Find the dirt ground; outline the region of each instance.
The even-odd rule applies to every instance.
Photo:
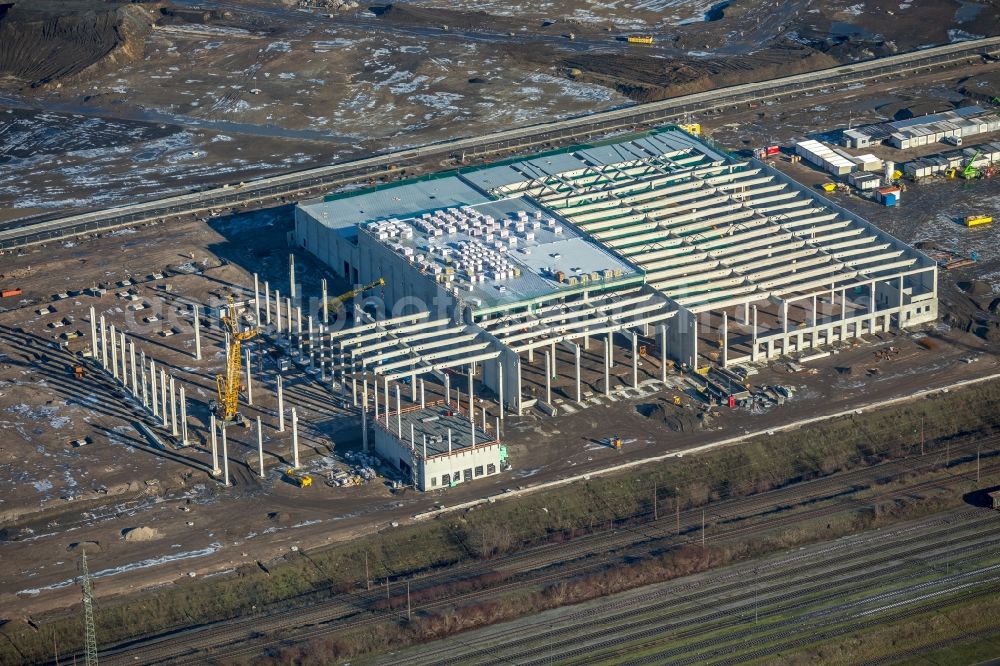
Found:
[[[755,385],[791,387],[794,396],[781,408],[706,410],[673,373],[667,390],[652,380],[660,375],[655,358],[640,359],[640,389],[631,389],[631,354],[624,340],[617,341],[611,398],[603,398],[602,354],[595,343],[582,355],[588,407],[581,410],[570,397],[568,360],[561,357],[554,392],[560,415],[553,419],[533,411],[520,418],[507,417],[504,435],[515,468],[499,476],[443,492],[393,494],[381,480],[346,489],[322,483],[331,469],[346,467],[345,453],[360,448],[358,422],[336,407],[337,393],[297,369],[285,374],[286,405],[299,408],[304,463],[318,481],[311,489],[297,489],[281,475],[290,460],[290,431],[277,432],[274,364],[262,360],[273,347],[266,339],[254,343],[254,406],[243,408],[246,416],[263,418],[266,479],[257,478],[256,433],[230,428],[230,467],[234,485],[227,489],[205,471],[211,458],[205,422],[215,374],[223,370],[223,341],[217,324],[203,327],[203,361],[194,361],[189,303],[212,302],[252,285],[251,271],[287,293],[287,254],[284,241],[290,222],[287,209],[125,231],[77,244],[70,242],[4,258],[4,271],[25,290],[21,301],[0,312],[3,355],[0,359],[0,478],[8,489],[2,501],[5,573],[0,574],[0,603],[13,617],[76,603],[74,549],[89,541],[101,596],[165,584],[185,576],[221,573],[245,563],[274,561],[293,547],[309,548],[402,522],[439,502],[448,504],[726,437],[997,371],[998,358],[984,337],[945,325],[847,347],[797,373],[778,361],[751,378]],[[129,332],[148,356],[170,370],[189,390],[192,447],[162,454],[134,427],[139,418],[113,383],[98,372],[75,380],[67,353],[53,346],[63,329],[84,334],[68,342],[68,353],[89,347],[89,306]],[[166,338],[157,335],[163,324],[147,324],[128,312],[117,281],[135,279],[137,296],[180,333]],[[297,278],[308,296],[317,293],[322,270],[305,255],[297,256]],[[526,392],[542,390],[541,357],[525,369]],[[125,540],[128,529],[155,526],[161,537]],[[941,279],[947,299],[960,300],[964,294],[946,275]],[[97,284],[111,287],[100,297],[76,293]],[[603,440],[614,435],[625,439],[624,451],[616,452]],[[891,347],[899,351],[884,359],[875,353]],[[925,334],[935,338],[933,351],[920,340]],[[87,447],[70,446],[79,438],[90,438]],[[69,299],[51,300],[59,292],[74,293]],[[683,407],[673,406],[673,395],[682,395]],[[144,281],[159,271],[165,278]],[[429,399],[442,389],[431,385]],[[45,305],[55,312],[36,314]]]
[[[693,0],[544,3],[437,0],[331,9],[274,0],[181,0],[130,5],[104,2],[95,25],[82,26],[70,20],[92,0],[69,3],[18,3],[0,18],[0,28],[11,36],[0,45],[0,80],[0,222],[116,204],[307,167],[477,132],[486,132],[698,90],[998,32],[997,2],[887,2],[883,0],[799,0],[787,3]],[[69,14],[44,32],[58,45],[44,61],[59,67],[35,68],[28,43],[54,7]],[[636,32],[655,36],[653,45],[629,45],[624,38]]]
[[[995,292],[1000,286],[997,228],[969,230],[954,223],[955,217],[1000,205],[996,181],[942,181],[909,186],[898,209],[885,209],[851,194],[832,197],[903,239],[980,257],[975,267],[940,274],[943,322],[922,331],[842,349],[796,373],[780,362],[760,370],[753,383],[795,389],[786,405],[763,410],[701,410],[683,389],[632,388],[629,350],[617,348],[613,400],[603,399],[597,345],[583,355],[589,408],[573,412],[565,377],[554,385],[561,414],[553,419],[534,413],[506,421],[505,436],[515,469],[496,477],[434,494],[392,493],[381,480],[350,488],[328,487],[321,479],[360,446],[357,423],[336,406],[339,394],[297,369],[286,375],[286,402],[299,408],[304,461],[319,482],[300,490],[281,477],[289,458],[290,432],[276,430],[275,367],[267,361],[270,341],[254,342],[254,405],[244,412],[263,421],[267,479],[256,478],[256,433],[230,430],[232,487],[226,488],[203,470],[210,459],[205,420],[225,353],[218,325],[203,328],[203,361],[194,361],[189,304],[212,302],[252,285],[252,271],[287,294],[288,207],[241,215],[125,230],[0,257],[0,281],[23,288],[22,298],[0,304],[0,448],[0,547],[5,565],[0,575],[0,606],[10,618],[77,603],[75,551],[81,542],[93,542],[91,564],[102,597],[279,558],[292,547],[310,548],[391,525],[442,501],[447,504],[792,421],[997,371]],[[574,40],[565,38],[566,5],[536,2],[531,8],[482,0],[465,24],[454,13],[457,1],[416,2],[408,13],[302,11],[275,3],[182,3],[220,12],[207,17],[167,15],[149,32],[142,57],[83,82],[17,90],[0,106],[0,200],[10,216],[107,204],[430,140],[626,103],[611,80],[597,85],[563,71],[560,58],[635,52],[614,37],[639,29],[669,36],[643,57],[671,62],[671,49],[690,51],[702,43],[722,44],[751,6],[738,1],[721,11],[704,2],[606,3],[581,0],[572,7]],[[904,107],[931,100],[948,109],[963,99],[956,91],[984,70],[902,81],[699,120],[726,147],[747,149],[833,128],[891,117]],[[119,389],[99,372],[75,380],[69,355],[89,345],[89,307],[128,330],[140,348],[189,387],[192,447],[161,453],[134,427],[139,418]],[[898,50],[953,37],[950,26],[973,23],[987,31],[993,5],[900,2]],[[829,34],[837,21],[869,31],[887,22],[875,3],[791,3],[792,23],[765,26],[797,44],[790,32]],[[850,58],[886,44],[851,34],[824,49],[806,44],[825,57]],[[297,256],[298,278],[308,295],[317,293],[322,270],[305,256]],[[132,314],[115,283],[128,277],[148,311]],[[822,182],[819,172],[780,160],[775,165],[807,183]],[[641,359],[640,382],[658,377],[655,360]],[[163,338],[163,323],[142,320],[155,311],[180,332]],[[123,538],[136,527],[156,527],[151,539]],[[540,389],[540,356],[525,377]],[[614,434],[627,441],[621,453],[602,442]],[[103,283],[111,288],[100,298],[80,292]],[[561,53],[539,68],[538,53]],[[59,348],[62,333],[82,333]]]

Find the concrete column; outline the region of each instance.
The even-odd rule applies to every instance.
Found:
[[[782,328],[784,336],[788,336],[788,303],[786,300],[782,300]]]
[[[294,324],[293,319],[294,310],[293,310],[291,297],[286,297],[285,301],[287,320],[287,337],[290,345],[292,344],[293,328]],[[299,332],[301,338],[301,324],[300,322]]]
[[[134,341],[130,341],[129,345],[130,362],[131,378],[132,395],[137,397],[139,392],[136,365],[136,353]]]
[[[534,347],[529,347],[528,352],[528,360],[529,364],[533,364],[534,362]]]
[[[179,433],[178,431],[176,398],[175,381],[174,377],[170,376],[169,382],[170,404],[170,421],[171,433],[173,437],[177,437]]]
[[[415,445],[415,427],[412,421],[410,424],[411,450],[415,450],[416,446]]]
[[[728,313],[723,310],[722,331],[722,351],[721,349],[722,366],[725,367],[728,365]]]
[[[575,382],[575,389],[576,401],[582,405],[581,365],[581,349],[579,345],[574,345]]]
[[[121,380],[124,387],[128,388],[127,365],[127,353],[126,336],[124,332],[120,332],[121,372]]]
[[[140,352],[140,374],[141,394],[143,406],[147,408],[149,407],[148,396],[148,391],[146,369],[146,361],[144,352]]]
[[[841,331],[840,336],[840,340],[842,341],[846,340],[847,334],[846,313],[846,288],[841,290],[840,297],[841,295],[841,303],[840,326]]]
[[[303,351],[303,320],[301,307],[297,306],[295,307],[297,327],[296,328],[298,352],[301,358]],[[289,301],[289,305],[291,305],[291,301]]]
[[[327,281],[324,277],[321,281],[321,296],[322,322],[325,324],[329,324],[329,314],[328,291]]]
[[[212,472],[213,476],[217,476],[221,473],[221,469],[219,467],[218,455],[217,428],[217,423],[215,415],[211,413],[210,418],[211,444],[212,448]]]
[[[377,424],[379,417],[379,398],[378,400],[379,392],[377,382],[377,377],[374,382],[373,390],[374,400],[374,419]],[[365,396],[367,399],[367,379],[364,383]]]
[[[422,379],[420,379],[420,385],[419,389],[420,399],[420,405],[422,409],[426,408],[425,391],[425,381]]]
[[[658,327],[660,335],[660,347],[661,365],[660,370],[661,380],[665,385],[667,382],[667,369],[668,365],[667,348],[667,328],[666,324],[660,324]]]
[[[551,405],[552,401],[551,396],[551,383],[552,378],[551,373],[551,356],[549,351],[543,352],[545,365],[545,389],[546,403]]]
[[[252,390],[251,351],[248,347],[245,351],[246,371],[246,384],[247,404],[252,407],[253,403]]]
[[[271,314],[270,297],[269,282],[265,281],[264,285],[265,307],[265,321],[267,325],[271,324]]]
[[[811,317],[812,327],[816,327],[818,319],[817,306],[817,296],[814,294],[812,297],[812,306]]]
[[[395,390],[397,425],[397,434],[400,440],[403,441],[403,437],[401,419],[401,392],[398,383],[394,386]]]
[[[150,387],[152,403],[152,412],[154,417],[159,416],[158,397],[156,377],[157,379],[155,360],[151,359],[150,362]]]
[[[325,332],[326,325],[321,323],[318,327],[318,348],[320,368],[321,377],[321,381],[326,381],[327,362],[324,347]]]
[[[415,373],[411,375],[411,379],[410,383],[411,387],[411,402],[416,404],[418,396],[417,376]]]
[[[100,320],[101,346],[101,350],[102,368],[106,371],[108,367],[108,356],[106,324],[104,315],[101,315]]]
[[[162,420],[162,425],[165,429],[169,424],[167,411],[168,407],[167,395],[168,385],[166,371],[161,368],[160,371],[161,410]]]
[[[275,319],[276,333],[281,335],[282,331],[281,300],[280,294],[280,290],[276,289],[274,292],[275,306]]]
[[[308,341],[309,349],[309,369],[311,370],[315,368],[315,336],[314,323],[312,315],[307,315],[307,322]]]
[[[551,362],[551,368],[552,378],[554,379],[558,378],[556,365],[557,361],[556,348],[556,343],[552,341],[550,350]]]
[[[515,360],[515,367],[514,365],[517,391],[515,398],[515,413],[519,416],[523,415],[523,404],[522,381],[522,371],[520,357],[516,355]]]
[[[632,345],[632,384],[633,388],[638,388],[638,334],[634,331],[629,331]]]
[[[752,305],[752,319],[751,342],[752,344],[751,361],[755,362],[757,361],[759,352],[758,347],[758,320],[757,305]]]
[[[290,297],[295,303],[299,302],[295,277],[295,265],[294,254],[290,253],[289,256],[289,268],[290,290]]]
[[[254,321],[255,325],[259,326],[260,322],[259,286],[259,277],[257,273],[253,273],[254,281],[254,294],[253,298],[254,302]]]
[[[505,410],[504,399],[504,386],[503,367],[502,356],[497,358],[497,380],[498,390],[497,390],[499,406],[499,414],[498,418],[503,421]]]
[[[444,372],[445,402],[446,406],[450,406],[450,375],[446,372]]]
[[[291,407],[292,431],[293,461],[293,469],[298,469],[300,465],[299,464],[298,430],[298,422],[297,411],[295,407]]]
[[[114,325],[112,324],[109,329],[110,345],[110,359],[112,374],[115,379],[118,379],[117,345],[117,333]]]
[[[182,446],[188,446],[188,431],[187,414],[185,390],[184,386],[179,386],[179,392],[180,412],[181,428]]]
[[[195,303],[193,313],[194,334],[195,348],[195,360],[202,360],[200,336],[200,306]]]
[[[89,310],[90,314],[91,342],[92,358],[96,361],[98,357],[99,350],[98,345],[97,326],[95,309],[92,305]]]
[[[470,365],[468,377],[469,405],[469,411],[470,423],[474,424],[474,381],[473,377],[474,373],[474,367]]]
[[[367,387],[362,398],[362,410],[361,417],[363,450],[366,454],[368,451],[368,437],[367,416],[368,400]],[[377,390],[375,394],[377,396]]]
[[[875,331],[875,326],[876,318],[875,314],[876,310],[876,304],[875,300],[876,296],[875,282],[874,280],[869,283],[870,298],[869,315],[869,332],[873,334]]]
[[[604,371],[604,392],[605,396],[610,396],[610,383],[611,351],[611,334],[609,333],[605,338]]]
[[[258,445],[259,475],[261,479],[265,478],[264,462],[263,455],[263,434],[262,430],[261,417],[257,415],[256,420],[256,425]]]
[[[391,431],[389,423],[390,400],[389,383],[387,377],[384,381],[384,397],[385,419],[385,423],[386,429]]]
[[[228,487],[230,486],[229,473],[228,452],[226,429],[225,424],[221,429],[222,453],[222,457],[224,480],[224,485]]]
[[[277,375],[277,394],[279,425],[278,432],[285,432],[285,424],[283,402],[283,381],[281,375]]]
[[[606,355],[606,364],[608,369],[614,368],[613,347],[613,333],[608,331],[606,338],[606,349],[605,347]]]

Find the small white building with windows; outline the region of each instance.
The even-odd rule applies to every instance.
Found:
[[[371,424],[371,439],[376,454],[405,477],[409,477],[416,488],[423,491],[442,489],[498,474],[506,462],[506,448],[500,442],[493,427],[488,423],[486,431],[471,422],[467,413],[458,413],[453,407],[437,405],[400,412],[383,412]]]

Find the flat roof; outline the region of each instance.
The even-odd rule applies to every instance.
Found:
[[[635,267],[580,233],[557,214],[541,208],[525,197],[512,197],[468,206],[443,208],[366,223],[364,227],[373,237],[431,279],[456,289],[461,299],[479,308],[517,303],[549,295],[572,286],[568,278],[573,277],[577,282],[597,280],[613,283],[640,274]],[[558,281],[560,272],[565,281]]]
[[[462,415],[456,414],[449,415],[450,408],[443,406],[430,406],[425,408],[402,413],[400,418],[402,426],[404,443],[409,447],[410,441],[410,428],[412,424],[417,450],[422,452],[424,435],[427,439],[427,455],[431,456],[448,453],[448,431],[451,430],[452,444],[452,451],[455,452],[472,447],[472,427],[467,414]],[[483,432],[478,426],[474,428],[476,446],[495,441],[495,436]],[[396,434],[394,419],[395,413],[389,417],[392,434]]]
[[[372,190],[365,190],[353,195],[340,195],[328,201],[300,205],[301,209],[325,226],[331,229],[340,229],[357,226],[369,221],[403,215],[408,215],[434,209],[487,202],[488,198],[458,177],[451,176],[425,180]]]

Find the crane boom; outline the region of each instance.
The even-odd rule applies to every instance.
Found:
[[[234,299],[230,296],[228,300],[228,305],[223,322],[229,334],[229,346],[227,351],[226,374],[217,376],[217,388],[219,399],[219,416],[225,424],[237,420],[241,365],[241,343],[256,336],[259,331],[255,328],[240,330]]]
[[[385,285],[385,281],[382,277],[367,284],[356,287],[356,288],[328,300],[327,304],[330,309],[335,312],[341,308],[345,302],[373,288]]]

